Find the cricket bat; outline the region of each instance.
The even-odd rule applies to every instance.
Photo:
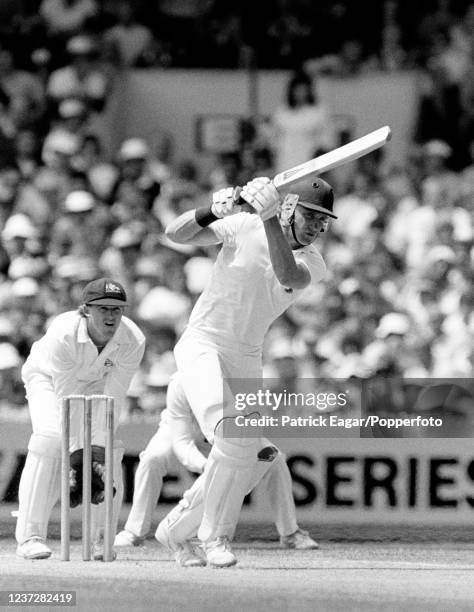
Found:
[[[273,182],[277,189],[287,188],[301,179],[309,175],[320,174],[357,159],[381,147],[389,141],[391,137],[391,131],[389,126],[384,126],[340,147],[326,153],[278,174],[273,178]]]

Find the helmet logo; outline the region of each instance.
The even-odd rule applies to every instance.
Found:
[[[281,205],[281,216],[280,218],[283,226],[287,226],[291,225],[293,218],[295,209],[297,204],[299,200],[299,194],[287,193]]]

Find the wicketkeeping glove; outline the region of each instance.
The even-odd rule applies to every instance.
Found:
[[[216,217],[221,218],[235,214],[241,211],[240,207],[236,206],[239,200],[241,189],[240,187],[232,188],[234,187],[227,187],[219,190],[213,193],[212,200],[211,211]]]
[[[100,446],[92,445],[92,460],[91,469],[92,473],[91,500],[92,504],[98,504],[104,501],[105,453],[105,449]],[[70,459],[70,507],[74,508],[82,503],[83,467],[83,449],[78,449],[71,454]],[[114,486],[113,491],[113,496],[117,492]]]

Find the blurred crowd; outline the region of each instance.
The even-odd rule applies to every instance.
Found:
[[[377,69],[388,71],[427,65],[434,50],[444,49],[446,63],[461,71],[463,60],[472,53],[469,48],[473,25],[473,6],[471,0],[414,0],[410,3],[399,0],[366,0],[363,7],[350,0],[259,0],[259,10],[248,0],[83,0],[3,0],[0,7],[0,37],[24,66],[30,65],[33,52],[40,49],[47,52],[49,61],[56,67],[65,59],[65,44],[72,35],[83,33],[93,36],[100,44],[104,57],[121,66],[207,67],[230,68],[257,66],[261,68],[293,68],[311,58],[325,71],[342,75]],[[45,61],[45,53],[34,58],[35,63]]]
[[[217,156],[212,170],[203,177],[196,160],[173,160],[172,135],[165,132],[158,143],[130,137],[111,155],[106,155],[94,123],[104,110],[119,66],[186,65],[193,43],[213,25],[212,43],[218,46],[226,36],[242,36],[237,18],[240,2],[150,2],[163,23],[142,18],[152,8],[127,1],[49,0],[33,3],[11,0],[0,7],[0,404],[9,408],[26,404],[19,371],[32,345],[56,314],[79,306],[83,284],[103,274],[123,282],[132,300],[128,315],[140,325],[149,340],[144,361],[130,391],[130,415],[154,415],[163,407],[167,383],[174,368],[172,350],[193,305],[208,280],[217,248],[196,248],[172,244],[164,234],[164,227],[181,212],[207,203],[214,189],[243,183],[257,175],[273,176],[280,152],[272,141],[252,143],[240,151]],[[413,378],[472,377],[474,356],[473,272],[474,264],[474,210],[473,80],[465,79],[472,69],[473,10],[469,3],[439,2],[438,11],[427,13],[413,34],[412,44],[378,57],[378,65],[388,70],[424,63],[424,84],[411,151],[404,164],[390,165],[380,151],[325,175],[335,190],[338,219],[318,241],[329,270],[326,281],[313,289],[272,326],[264,348],[265,376],[278,378],[287,390],[295,389],[298,378],[366,378],[374,375]],[[315,18],[315,2],[274,2],[281,19],[265,30],[267,38],[293,41],[310,29],[301,28],[298,11],[285,12],[290,5]],[[311,80],[317,73],[348,74],[329,48],[319,38],[318,60],[304,63]],[[381,24],[393,20],[382,38],[387,45],[399,40],[401,2],[382,2]],[[350,3],[317,3],[320,13],[342,16]],[[177,50],[185,38],[188,45],[181,56]],[[285,126],[282,112],[273,117]],[[334,144],[321,140],[319,150]]]

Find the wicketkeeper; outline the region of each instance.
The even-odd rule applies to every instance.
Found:
[[[117,425],[131,379],[139,367],[145,348],[145,337],[136,325],[122,314],[128,302],[125,290],[117,281],[100,277],[84,287],[82,303],[78,310],[61,314],[53,320],[44,336],[33,344],[30,354],[22,369],[22,377],[25,385],[33,431],[28,447],[28,452],[19,487],[19,510],[16,528],[17,554],[27,559],[42,559],[51,556],[51,549],[46,545],[47,529],[51,511],[59,496],[60,489],[61,455],[60,411],[62,398],[69,395],[108,395],[114,398]],[[92,496],[93,505],[92,518],[93,543],[98,544],[103,523],[103,453],[106,433],[105,410],[97,407],[92,416],[93,471]],[[80,406],[71,404],[70,433],[71,467],[71,505],[81,504],[82,444],[82,411]],[[118,439],[114,441],[114,486],[116,490],[114,501],[114,534],[123,495],[121,468],[123,445]],[[93,558],[101,558],[98,551]]]

